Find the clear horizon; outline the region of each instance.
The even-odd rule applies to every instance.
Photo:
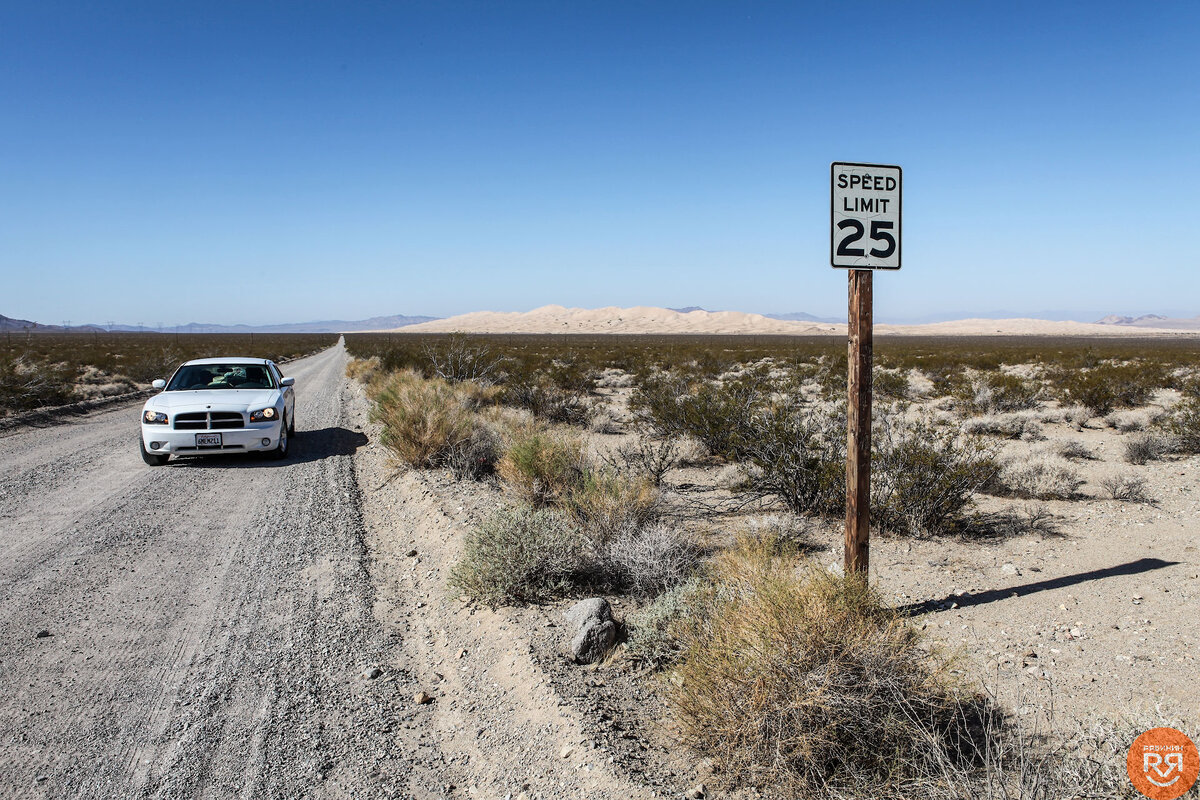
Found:
[[[7,155],[0,198],[0,314],[47,323],[272,324],[404,314],[445,317],[477,310],[523,311],[542,306],[686,306],[770,313],[845,314],[845,275],[828,267],[829,163],[835,159],[897,164],[904,168],[904,268],[875,279],[876,316],[884,320],[997,310],[1197,316],[1200,257],[1189,246],[1200,166],[1194,139],[1200,82],[1194,54],[1200,11],[1194,4],[840,4],[834,7],[787,4],[416,3],[386,4],[49,3],[0,9],[0,131]]]

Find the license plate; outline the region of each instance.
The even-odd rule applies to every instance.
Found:
[[[195,439],[195,443],[197,447],[214,446],[222,446],[222,435],[218,433],[217,434],[207,433],[205,434],[196,434]]]

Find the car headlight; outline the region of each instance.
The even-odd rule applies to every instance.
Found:
[[[168,418],[167,414],[147,409],[144,411],[142,419],[144,424],[159,424],[166,425],[168,422]]]
[[[261,410],[250,412],[250,423],[263,422],[270,422],[275,421],[278,417],[278,413],[274,407],[269,407]]]

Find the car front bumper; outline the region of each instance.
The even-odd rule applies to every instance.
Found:
[[[259,452],[273,450],[278,446],[281,422],[257,424],[239,429],[203,430],[175,430],[169,425],[141,425],[142,442],[147,452],[154,454],[173,455],[196,455]],[[197,435],[221,434],[221,445],[197,445]]]

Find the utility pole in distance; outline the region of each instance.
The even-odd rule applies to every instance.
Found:
[[[899,270],[901,262],[901,188],[902,170],[899,166],[835,162],[831,166],[831,266],[851,270],[848,274],[848,398],[845,537],[844,567],[847,574],[857,572],[865,575],[869,573],[873,331],[873,269]]]

